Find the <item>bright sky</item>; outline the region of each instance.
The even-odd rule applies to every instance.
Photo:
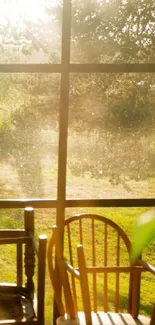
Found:
[[[0,22],[1,24],[5,24],[8,20],[13,23],[19,19],[19,17],[23,19],[31,20],[33,22],[40,18],[41,19],[45,18],[45,9],[48,5],[52,6],[56,6],[59,0],[1,0],[0,17]]]

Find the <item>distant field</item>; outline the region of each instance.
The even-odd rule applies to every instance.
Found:
[[[101,175],[99,178],[92,178],[90,174],[86,174],[78,176],[74,175],[68,166],[67,173],[67,187],[66,191],[68,199],[79,198],[103,198],[107,199],[112,198],[151,198],[155,197],[155,180],[154,178],[143,180],[136,181],[134,180],[121,181],[117,184],[112,184],[109,179]],[[20,179],[20,175],[16,168],[6,162],[0,165],[0,198],[18,198],[29,197],[52,198],[56,198],[57,194],[57,176],[56,159],[54,159],[53,165],[50,161],[49,157],[45,156],[41,163],[42,169],[42,173],[40,176],[41,184],[37,184],[35,189],[33,189],[33,179],[36,179],[38,176],[37,170],[34,170],[31,178],[24,182],[24,181]],[[26,179],[26,172],[24,176]]]
[[[148,198],[155,197],[155,185],[154,168],[150,171],[150,160],[154,157],[152,151],[148,152],[147,149],[153,150],[155,140],[151,136],[142,141],[136,137],[133,146],[133,140],[128,136],[125,140],[122,138],[109,138],[103,134],[99,135],[89,132],[77,133],[69,130],[68,141],[67,174],[66,194],[68,198]],[[21,198],[25,197],[56,198],[57,194],[58,158],[58,132],[47,130],[42,130],[42,132],[35,147],[32,145],[30,136],[26,128],[24,129],[25,135],[30,142],[29,146],[25,147],[21,144],[15,151],[12,147],[13,152],[0,161],[0,198]],[[17,138],[19,146],[21,141]]]

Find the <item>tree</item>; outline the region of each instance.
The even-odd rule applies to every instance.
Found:
[[[59,89],[59,77],[42,74],[31,75],[6,75],[5,76],[1,75],[1,79],[9,89],[7,96],[7,102],[5,98],[5,92],[2,97],[2,91],[1,94],[1,102],[5,101],[2,113],[0,130],[1,134],[1,149],[2,151],[1,160],[6,161],[12,165],[17,171],[24,193],[28,196],[43,196],[43,180],[41,167],[42,151],[43,153],[44,143],[42,137],[42,130],[45,129],[52,128],[56,129],[58,121]]]
[[[141,0],[139,1],[129,0],[127,1],[115,0],[104,1],[106,0],[97,1],[93,0],[89,1],[83,1],[79,0],[73,2],[72,38],[73,52],[73,60],[77,62],[79,61],[92,62],[114,62],[118,63],[123,62],[154,62],[154,42],[155,38],[154,17],[154,7],[155,3],[154,0],[145,1]]]

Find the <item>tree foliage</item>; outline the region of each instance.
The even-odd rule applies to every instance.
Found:
[[[103,0],[97,1],[93,0],[89,1],[90,0],[83,1],[79,0],[73,2],[73,10],[72,39],[74,52],[73,53],[73,60],[76,61],[97,62],[113,62],[117,63],[124,62],[154,62],[154,42],[155,38],[154,13],[154,7],[155,3],[154,0],[135,0],[129,0],[125,1],[121,0],[111,0],[107,1]]]
[[[122,167],[122,175],[126,174],[126,169],[131,178],[142,177],[154,177],[153,167],[155,159],[151,149],[155,147],[154,138],[155,112],[154,108],[155,86],[155,78],[153,74],[72,74],[70,78],[70,100],[69,123],[70,129],[79,133],[85,130],[91,132],[98,132],[98,137],[101,144],[99,157],[96,164],[101,166],[102,170],[106,170],[106,175],[115,182],[119,177],[120,159],[114,159],[113,153],[108,154],[106,147],[110,148],[114,146],[124,153],[124,163]],[[155,41],[155,16],[154,12],[155,0],[72,0],[72,25],[71,48],[71,61],[78,63],[152,63],[155,59],[154,45]],[[39,167],[39,158],[40,133],[43,128],[51,127],[56,130],[57,128],[59,101],[59,79],[55,75],[50,78],[48,74],[38,75],[28,75],[13,75],[1,76],[0,94],[1,98],[0,132],[2,153],[1,159],[9,155],[14,159],[21,175],[20,160],[16,159],[17,156],[25,157],[25,165],[29,167],[24,149],[25,143],[31,148],[31,156],[38,157],[35,162]],[[0,26],[0,35],[2,40],[1,53],[1,59],[2,63],[41,62],[53,63],[60,62],[61,29],[62,19],[62,2],[58,2],[57,6],[45,5],[45,19],[39,19],[34,22],[27,19],[21,21],[21,18],[13,24],[7,23]],[[126,155],[127,141],[131,146],[135,146],[135,139],[139,139],[136,144],[140,146],[142,153],[147,143],[148,147],[144,165],[141,160],[141,155],[135,157],[137,150],[137,145],[131,157]],[[91,170],[93,175],[98,175],[98,170],[94,174],[92,165],[87,162],[87,170]],[[101,139],[103,133],[108,142],[108,147]],[[16,98],[16,103],[12,105],[12,97]],[[117,141],[122,145],[117,146]]]

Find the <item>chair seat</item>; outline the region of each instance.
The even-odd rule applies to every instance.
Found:
[[[0,324],[2,320],[22,321],[33,320],[35,317],[35,315],[32,303],[30,299],[22,294],[12,293],[8,293],[0,292]]]
[[[134,319],[130,314],[124,313],[116,313],[110,312],[106,313],[102,312],[99,312],[95,313],[93,312],[91,313],[92,317],[92,321],[93,325],[149,325],[150,323],[150,318],[147,318],[149,317],[139,315],[138,319]],[[67,318],[68,317],[60,316],[57,320],[57,325],[86,325],[85,320],[84,314],[83,312],[79,312],[78,315],[78,319],[75,320]]]

